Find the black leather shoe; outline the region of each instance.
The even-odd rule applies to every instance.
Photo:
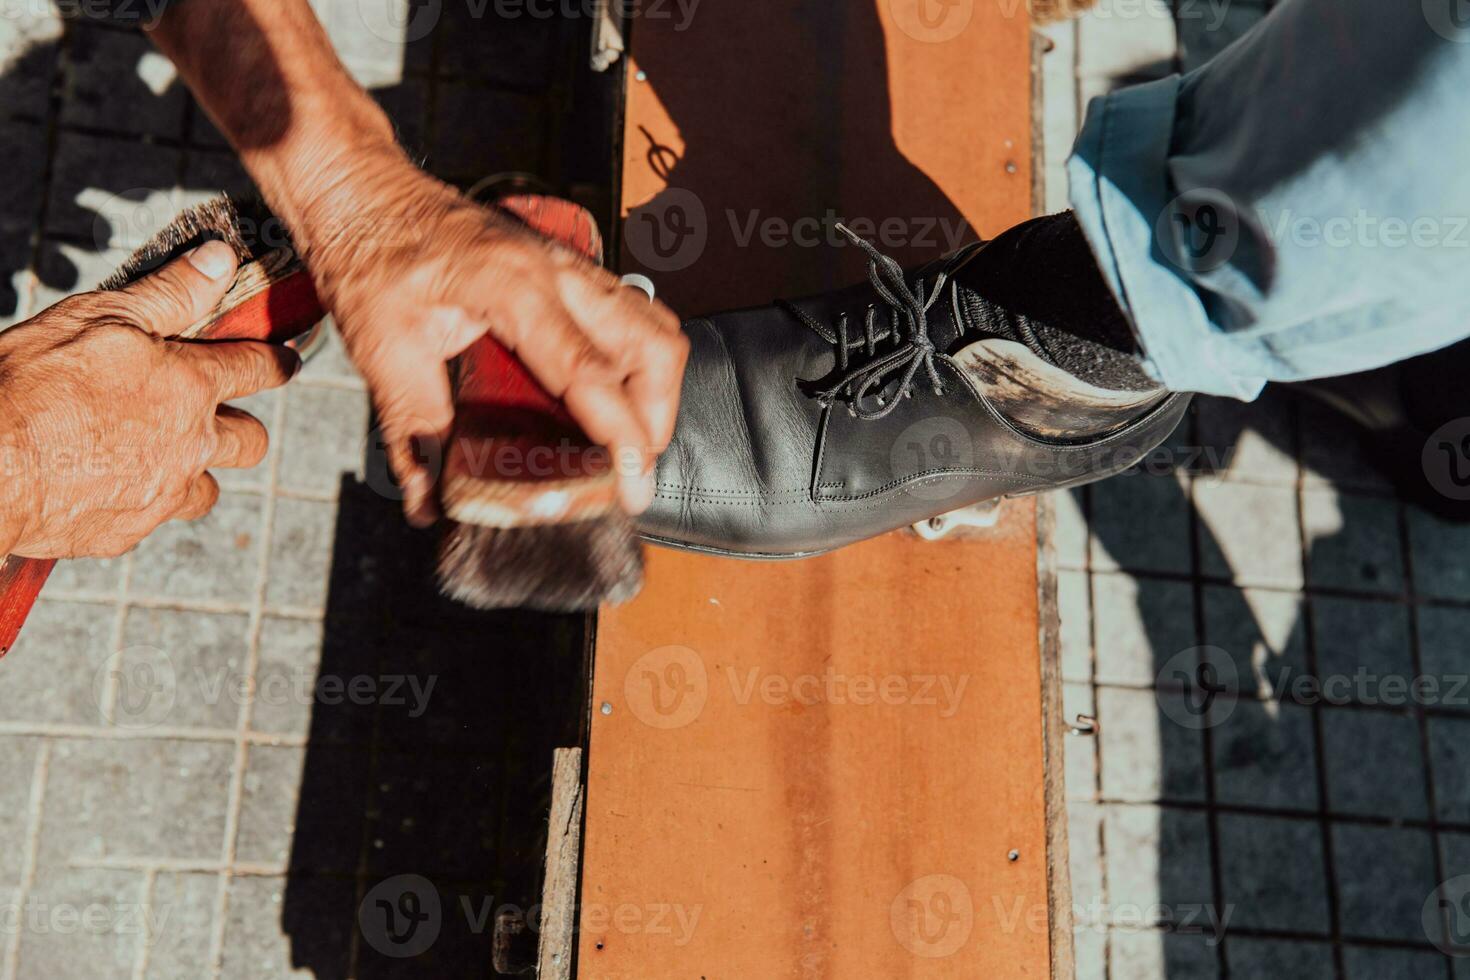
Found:
[[[1187,407],[1189,395],[1108,391],[1083,384],[1038,358],[1022,344],[987,336],[956,277],[985,245],[977,243],[909,274],[865,243],[853,240],[870,255],[870,282],[820,296],[696,318],[683,324],[691,346],[674,440],[658,462],[656,498],[639,523],[644,537],[657,544],[747,558],[794,558],[816,554],[984,501],[1090,482],[1121,471],[1158,445],[1174,428]]]

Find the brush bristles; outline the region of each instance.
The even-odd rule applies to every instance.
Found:
[[[558,612],[588,611],[604,604],[616,604],[632,598],[641,587],[643,567],[641,547],[630,520],[618,513],[577,522],[508,529],[456,524],[446,533],[439,551],[438,576],[443,594],[479,609],[528,608]]]
[[[232,246],[241,264],[292,243],[285,228],[259,198],[220,196],[183,211],[128,258],[99,288],[108,291],[126,286],[207,240],[221,240]]]

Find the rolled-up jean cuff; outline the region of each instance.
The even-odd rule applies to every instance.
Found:
[[[1172,76],[1092,99],[1068,164],[1071,203],[1104,276],[1132,324],[1145,357],[1145,369],[1168,389],[1252,399],[1260,393],[1266,378],[1232,371],[1230,346],[1211,323],[1197,292],[1158,248],[1155,231],[1172,195],[1167,166],[1181,78]]]

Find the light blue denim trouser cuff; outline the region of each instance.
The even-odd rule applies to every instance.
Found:
[[[1164,219],[1170,198],[1167,169],[1181,79],[1174,76],[1124,89],[1092,100],[1068,165],[1071,203],[1105,278],[1130,320],[1145,356],[1144,368],[1168,389],[1253,399],[1267,382],[1264,377],[1236,373],[1229,363],[1231,351],[1223,344],[1194,288],[1159,251],[1155,231]]]

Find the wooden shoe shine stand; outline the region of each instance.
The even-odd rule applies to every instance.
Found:
[[[1027,501],[1008,503],[994,529],[932,543],[905,531],[808,561],[756,564],[650,549],[646,590],[634,603],[601,612],[595,642],[576,975],[587,980],[710,980],[1071,977],[1071,939],[1055,686],[1039,599],[1037,508]],[[945,251],[961,220],[988,237],[1031,215],[1031,40],[1025,5],[961,0],[705,0],[685,22],[676,7],[633,23],[625,122],[623,271],[647,272],[673,307],[687,312],[760,302],[857,281],[865,267],[856,249],[830,243],[832,218],[869,219],[857,229],[904,263]]]

